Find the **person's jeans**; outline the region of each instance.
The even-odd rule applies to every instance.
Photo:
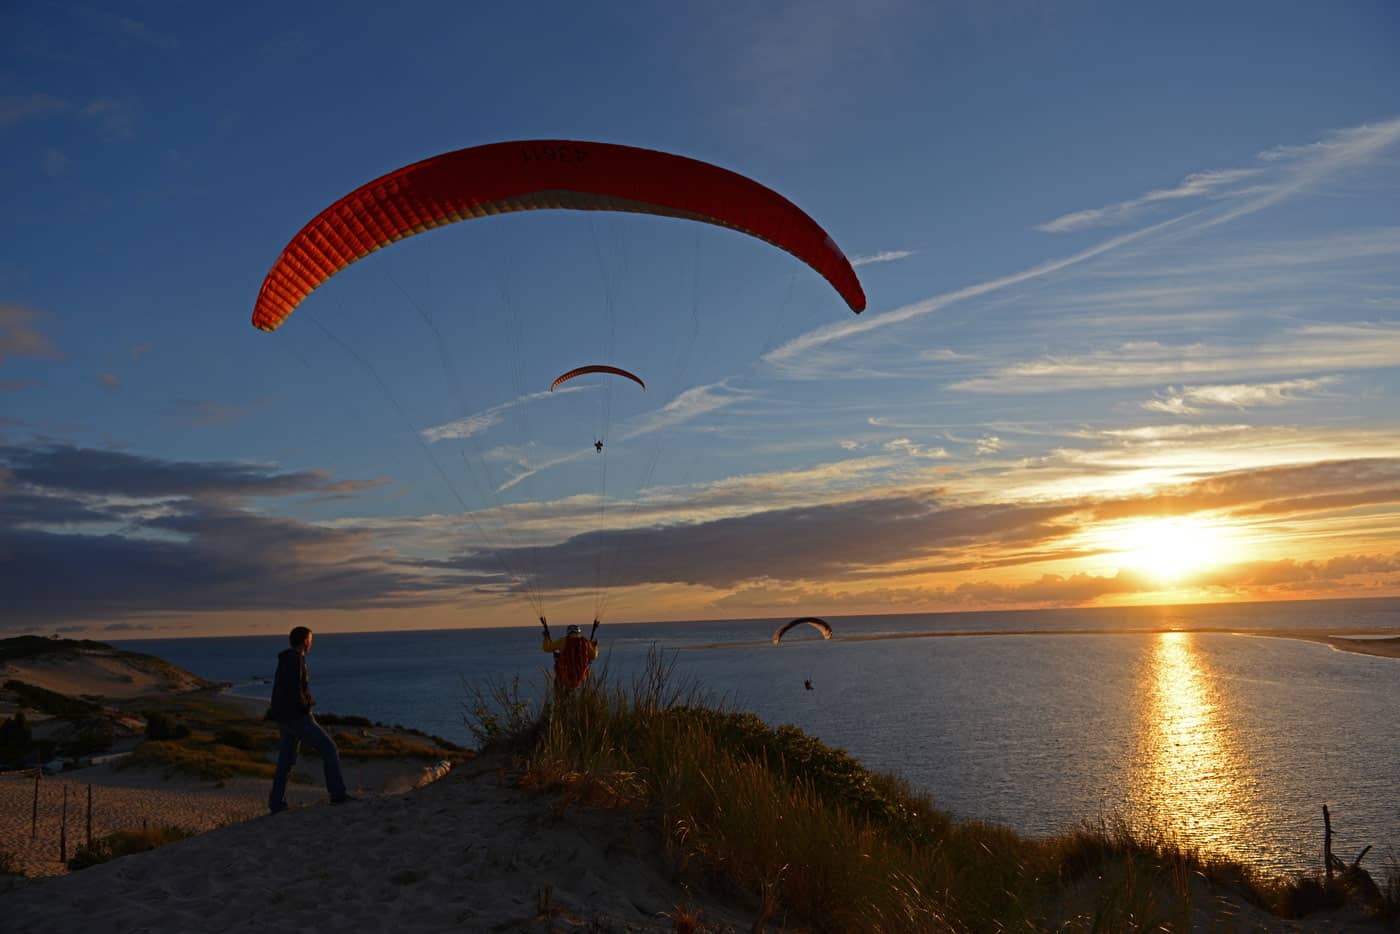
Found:
[[[317,749],[322,760],[327,790],[333,800],[346,797],[346,789],[342,775],[337,747],[332,739],[315,720],[311,713],[298,719],[278,722],[280,737],[279,754],[268,807],[275,812],[286,808],[285,791],[290,772],[297,760],[298,741],[305,742]]]

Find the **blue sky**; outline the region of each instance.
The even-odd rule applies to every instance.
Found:
[[[420,3],[387,16],[378,4],[241,5],[220,10],[155,1],[124,4],[11,3],[0,18],[0,588],[18,599],[4,627],[204,634],[284,629],[290,616],[324,629],[507,624],[536,615],[643,620],[1382,594],[1400,592],[1398,374],[1400,351],[1400,13],[1391,3],[1175,5],[982,3],[548,4],[517,12]],[[748,174],[803,206],[857,262],[870,305],[857,319],[823,280],[790,256],[732,232],[673,219],[542,211],[466,223],[404,241],[340,273],[270,336],[247,323],[261,279],[288,239],[321,208],[370,178],[429,155],[488,142],[535,137],[593,139],[678,152]],[[555,374],[594,361],[635,369],[649,391],[597,377],[549,396]]]

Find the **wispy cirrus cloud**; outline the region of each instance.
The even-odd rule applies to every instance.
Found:
[[[1146,209],[1154,205],[1191,198],[1218,196],[1239,186],[1245,181],[1259,175],[1263,169],[1248,169],[1219,170],[1194,173],[1172,188],[1155,190],[1140,197],[1099,208],[1077,211],[1037,226],[1037,230],[1054,233],[1070,232],[1088,228],[1121,224],[1136,219]]]
[[[701,385],[683,391],[660,409],[631,420],[620,428],[618,441],[628,441],[674,427],[731,406],[747,398],[747,394],[730,388],[726,380],[717,383]],[[515,473],[495,489],[497,494],[507,491],[543,471],[591,456],[594,451],[573,451],[538,459],[528,457],[519,451],[507,459],[515,462]],[[493,455],[488,451],[487,459]]]
[[[1189,386],[1178,389],[1169,387],[1164,395],[1141,403],[1141,407],[1147,410],[1175,415],[1196,415],[1209,408],[1231,408],[1239,410],[1261,406],[1281,406],[1315,396],[1321,391],[1340,382],[1340,377],[1328,376],[1314,379],[1299,379],[1266,383]]]
[[[1400,366],[1400,325],[1361,323],[1305,325],[1286,331],[1269,341],[1252,346],[1200,343],[1173,345],[1156,342],[1135,342],[1082,355],[1048,356],[1007,365],[989,374],[954,382],[952,388],[967,392],[1021,393],[1148,385],[1192,378],[1227,376],[1263,376],[1324,371],[1373,369]],[[1223,399],[1227,393],[1222,389],[1214,398]],[[1297,388],[1299,380],[1284,381]]]
[[[1186,215],[1147,228],[1107,240],[1067,257],[1048,261],[1019,272],[948,292],[877,315],[872,315],[819,328],[791,340],[764,355],[763,360],[787,375],[799,378],[807,375],[829,377],[831,371],[822,367],[820,374],[809,374],[800,362],[803,356],[828,344],[921,317],[959,302],[989,294],[1059,272],[1161,231],[1192,216]]]
[[[1199,173],[1181,185],[1155,193],[1151,200],[1135,199],[1134,203],[1190,206],[1188,211],[1102,241],[1076,253],[944,293],[885,312],[821,327],[796,337],[764,355],[763,359],[785,377],[801,379],[830,378],[833,373],[864,373],[860,368],[821,352],[830,345],[916,319],[960,303],[1044,281],[1060,273],[1101,260],[1095,267],[1102,269],[1110,257],[1125,254],[1142,255],[1165,244],[1181,243],[1207,230],[1306,193],[1336,175],[1373,166],[1400,142],[1400,118],[1331,133],[1320,144],[1285,149],[1251,169]],[[1157,283],[1132,287],[1117,306],[1108,293],[1097,296],[1103,306],[1132,323],[1131,307],[1179,307],[1204,323],[1229,321],[1231,309],[1204,305],[1211,299],[1228,304],[1232,292],[1238,297],[1257,297],[1261,286],[1258,275],[1228,279],[1222,274],[1209,282]],[[1364,234],[1336,240],[1309,262],[1339,261],[1346,256],[1380,256],[1393,251],[1392,239],[1383,230],[1367,244]],[[1239,256],[1240,261],[1273,264],[1279,278],[1290,275],[1289,265],[1270,245]],[[1058,301],[1092,305],[1095,295],[1059,296]],[[1307,253],[1305,244],[1283,244],[1286,249]],[[1150,325],[1151,319],[1138,318],[1138,322]],[[1192,375],[1187,371],[1168,380]],[[1296,271],[1291,286],[1298,286]],[[1279,288],[1290,285],[1280,279]]]
[[[430,443],[454,439],[466,439],[482,433],[502,423],[505,419],[505,413],[516,407],[557,395],[581,391],[588,391],[589,387],[566,387],[555,392],[544,391],[526,394],[457,420],[423,429],[420,433],[424,440]]]
[[[898,261],[916,255],[914,250],[896,250],[894,251],[883,251],[872,254],[858,256],[851,259],[851,266],[860,267],[868,265]]]
[[[681,392],[659,410],[640,417],[624,428],[621,440],[629,440],[672,427],[737,404],[748,398],[748,394],[731,387],[728,381],[719,382],[692,387]]]
[[[1095,227],[1118,225],[1134,221],[1152,207],[1190,199],[1211,199],[1228,202],[1223,211],[1202,221],[1205,228],[1263,209],[1299,192],[1327,176],[1347,168],[1366,165],[1385,150],[1400,142],[1400,117],[1377,123],[1331,131],[1322,140],[1306,145],[1282,145],[1257,155],[1259,167],[1207,170],[1193,174],[1172,188],[1155,190],[1141,196],[1101,207],[1069,213],[1037,226],[1038,230],[1055,234]]]

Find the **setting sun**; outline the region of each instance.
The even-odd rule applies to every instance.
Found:
[[[1231,553],[1231,530],[1216,522],[1192,518],[1163,518],[1146,520],[1134,520],[1115,527],[1104,535],[1105,543],[1110,550],[1117,552],[1126,566],[1164,583],[1176,582],[1198,571],[1226,563]]]

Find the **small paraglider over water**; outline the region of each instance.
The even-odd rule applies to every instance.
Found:
[[[832,636],[832,630],[829,624],[820,618],[812,617],[803,617],[791,621],[783,625],[772,635],[771,640],[774,645],[779,644],[785,634],[796,627],[803,624],[811,625],[821,633],[824,640],[829,640]]]

